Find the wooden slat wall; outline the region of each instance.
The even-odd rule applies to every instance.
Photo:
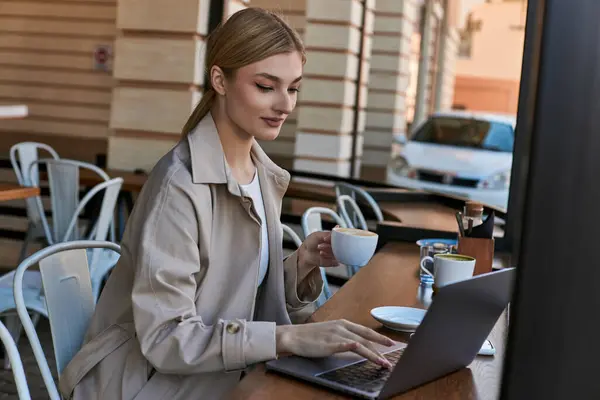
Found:
[[[62,157],[94,162],[97,154],[106,154],[113,83],[112,71],[94,71],[93,53],[97,45],[114,45],[116,29],[116,0],[1,0],[0,5],[0,104],[26,104],[29,109],[29,116],[21,120],[0,120],[0,159],[7,160],[10,146],[21,141],[37,141],[47,143],[56,149]],[[25,213],[25,202],[21,200],[1,203],[0,218],[0,269],[15,268],[28,222]],[[0,182],[17,182],[14,173],[5,162],[0,170]],[[42,244],[36,243],[29,247],[30,254],[40,248]],[[49,206],[47,197],[45,207]]]
[[[111,71],[94,71],[93,50],[99,45],[113,45],[116,31],[116,0],[3,0],[0,4],[0,104],[26,104],[31,114],[24,120],[0,121],[0,154],[6,158],[9,146],[19,141],[34,140],[44,141],[57,149],[62,156],[93,161],[96,153],[106,153],[113,80]],[[73,140],[80,142],[79,151],[73,151]]]
[[[111,136],[109,140],[108,163],[110,168],[129,170],[141,169],[148,170],[179,140],[182,128],[192,110],[200,99],[204,83],[204,65],[205,39],[207,32],[210,0],[177,0],[176,6],[172,0],[119,0],[118,5],[117,37],[116,46],[118,57],[115,61],[114,77],[117,81],[113,94],[113,105],[110,117]]]

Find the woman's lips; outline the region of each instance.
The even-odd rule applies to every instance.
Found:
[[[271,127],[280,127],[282,124],[284,120],[283,118],[261,118],[265,123]]]

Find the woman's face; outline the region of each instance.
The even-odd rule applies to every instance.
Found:
[[[224,110],[230,121],[242,131],[260,140],[273,140],[278,136],[282,125],[296,105],[303,68],[302,58],[299,52],[278,54],[238,69],[232,78],[225,80]]]

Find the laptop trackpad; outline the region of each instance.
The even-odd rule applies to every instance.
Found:
[[[322,358],[306,358],[295,356],[284,357],[267,362],[267,368],[286,372],[298,376],[313,376],[324,372],[343,367],[356,362],[364,360],[364,358],[352,352],[347,352],[343,353],[339,353],[333,356]],[[403,343],[399,343],[390,347],[376,345],[379,352],[386,353],[407,346]]]

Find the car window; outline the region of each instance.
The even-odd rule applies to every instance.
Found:
[[[412,138],[413,141],[452,146],[484,149],[505,152],[512,152],[514,140],[514,132],[511,125],[502,123],[472,119],[453,117],[434,117],[429,119],[426,123],[419,128]]]
[[[482,145],[485,149],[493,149],[498,151],[507,152],[513,152],[514,136],[514,132],[511,126],[505,124],[497,123],[492,123]]]

